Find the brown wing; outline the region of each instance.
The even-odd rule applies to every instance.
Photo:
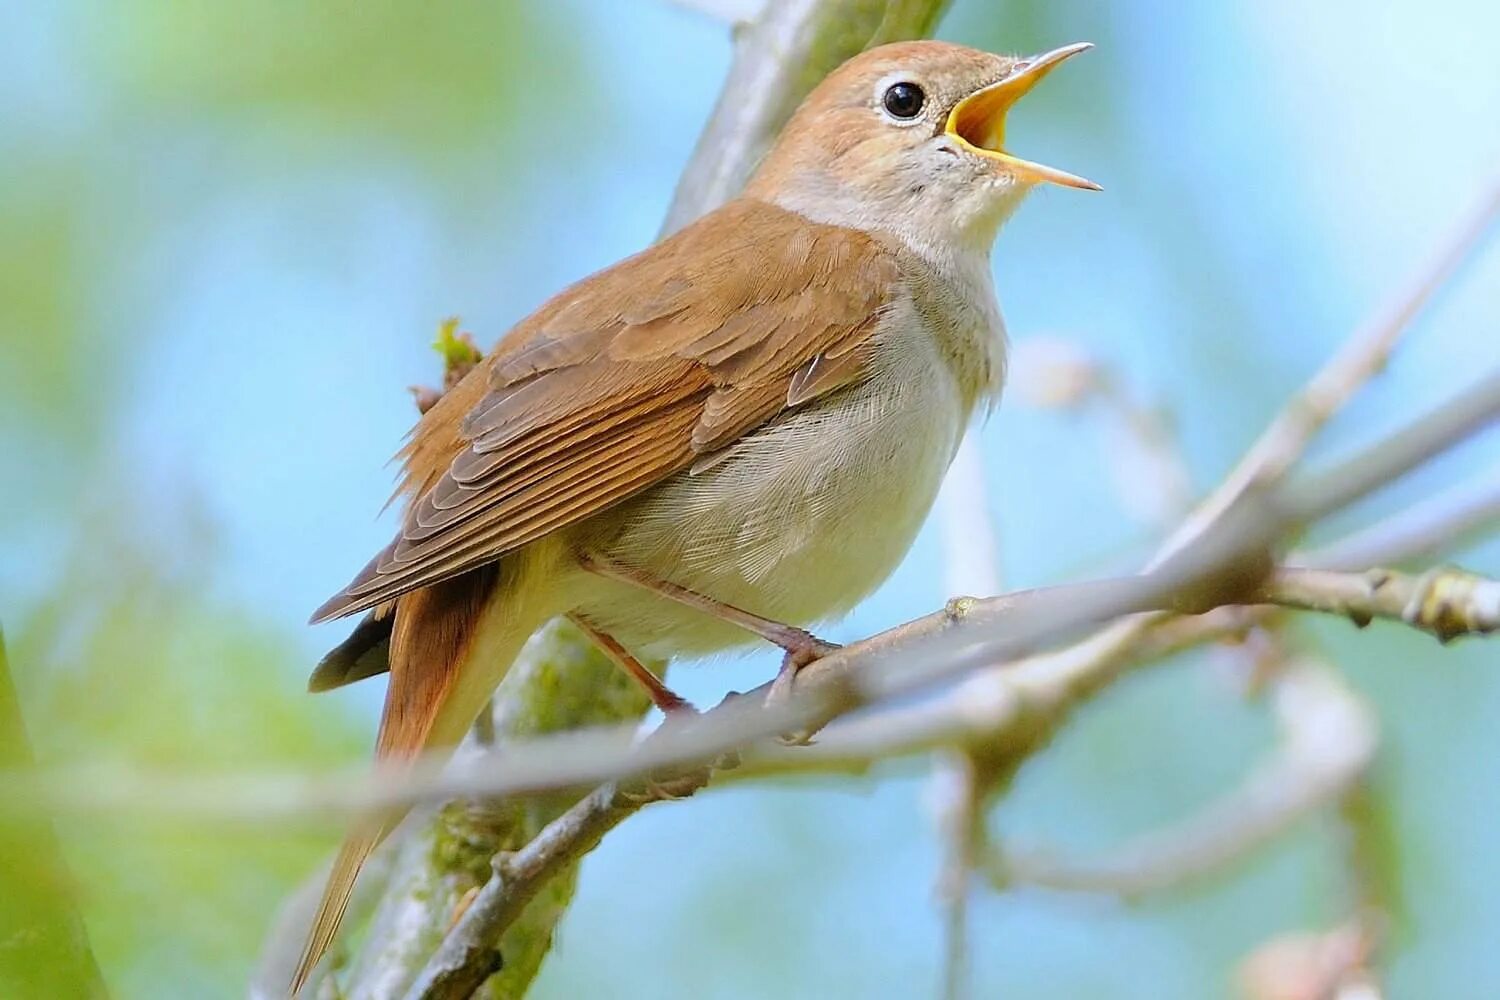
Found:
[[[869,360],[871,336],[899,278],[896,260],[880,242],[853,230],[820,225],[758,201],[736,201],[663,242],[564,291],[512,331],[488,359],[422,417],[405,452],[403,492],[411,499],[401,535],[313,617],[316,622],[370,608],[415,588],[446,579],[613,505],[738,440],[779,413],[861,378]]]

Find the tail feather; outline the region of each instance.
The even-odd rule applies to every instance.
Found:
[[[291,995],[295,996],[306,982],[313,969],[332,944],[340,926],[360,870],[383,836],[383,831],[362,834],[356,833],[350,834],[341,845],[327,880],[314,922],[305,943],[291,987]]]
[[[390,640],[390,680],[376,746],[377,762],[408,760],[424,751],[457,745],[532,629],[517,621],[504,631],[503,649],[494,649],[482,641],[487,610],[497,590],[498,568],[492,565],[402,596],[397,600]],[[350,833],[339,850],[291,986],[292,995],[297,994],[336,936],[359,872],[365,860],[404,815],[404,811],[387,814]],[[469,664],[472,656],[477,653],[487,662]],[[508,614],[512,609],[496,608],[489,614]],[[477,639],[486,648],[474,650]]]
[[[308,691],[317,693],[338,688],[381,673],[389,672],[390,638],[393,627],[391,608],[381,608],[371,612],[361,620],[347,638],[323,657],[309,678]]]

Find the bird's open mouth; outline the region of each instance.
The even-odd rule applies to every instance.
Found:
[[[949,113],[945,131],[970,152],[1001,162],[1015,175],[1030,183],[1045,182],[1091,190],[1101,190],[1100,186],[1082,177],[1051,167],[1018,158],[1003,149],[1007,113],[1014,104],[1063,61],[1092,47],[1091,42],[1068,45],[1020,62],[1009,76],[964,98]]]

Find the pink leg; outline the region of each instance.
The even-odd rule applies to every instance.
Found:
[[[621,565],[593,554],[580,553],[578,557],[582,568],[597,575],[639,587],[744,629],[783,649],[786,654],[773,691],[786,692],[796,671],[838,647],[820,639],[805,630],[765,618],[713,599],[666,580],[661,580],[639,570]]]
[[[595,627],[584,617],[576,613],[570,613],[567,617],[588,636],[593,643],[612,661],[643,687],[654,705],[665,714],[684,711],[692,713],[697,711],[692,704],[678,695],[613,637]]]

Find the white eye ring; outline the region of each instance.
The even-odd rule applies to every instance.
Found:
[[[928,97],[922,85],[904,74],[894,74],[880,80],[874,91],[874,102],[876,106],[890,123],[900,126],[909,126],[922,123],[925,119],[923,112],[927,109]],[[914,94],[915,104],[909,114],[898,114],[899,104],[894,110],[891,102],[905,100],[909,102]],[[900,87],[906,92],[893,98],[893,93]]]

